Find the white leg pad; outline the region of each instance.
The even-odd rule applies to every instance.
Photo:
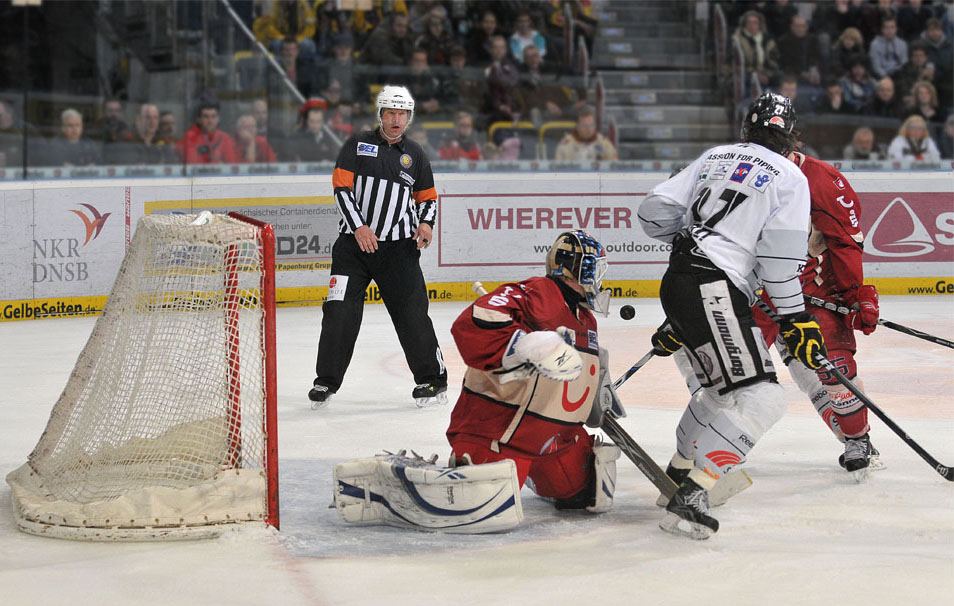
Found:
[[[587,511],[594,513],[603,513],[609,511],[612,507],[617,475],[616,460],[621,456],[621,451],[617,446],[608,444],[595,444],[594,449],[595,487],[595,501],[593,505],[586,507]]]
[[[343,520],[355,524],[382,524],[420,530],[470,534],[496,532],[511,529],[522,522],[523,516],[515,464],[510,460],[486,464],[447,468],[397,455],[385,455],[339,463],[334,467],[334,504]]]

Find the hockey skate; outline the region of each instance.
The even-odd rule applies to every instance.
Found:
[[[858,438],[846,438],[845,443],[845,452],[838,460],[843,466],[852,476],[855,481],[860,482],[867,478],[871,470],[871,458],[874,450],[871,444],[869,435],[867,434]]]
[[[724,475],[708,493],[711,508],[722,506],[732,497],[749,488],[753,483],[751,478],[744,469],[736,468]],[[665,472],[678,487],[687,477],[689,470],[676,468],[669,464]],[[662,492],[657,499],[656,503],[657,507],[665,507],[669,504],[669,500]]]
[[[688,477],[680,486],[678,490],[666,507],[667,516],[659,525],[662,530],[696,540],[708,539],[712,534],[718,531],[719,525],[718,521],[709,515],[709,500],[707,491]]]
[[[316,410],[327,406],[335,392],[325,385],[315,384],[309,392],[308,397],[311,404],[311,409]]]
[[[446,383],[431,382],[419,384],[415,387],[412,394],[416,404],[419,408],[424,408],[439,405],[445,405],[448,401],[446,393],[447,389]]]
[[[879,471],[887,468],[886,464],[880,459],[880,453],[877,449],[871,442],[869,435],[868,440],[870,451],[868,458],[868,467],[869,471]],[[839,455],[838,462],[842,468],[846,468],[845,458],[845,454],[843,453]]]

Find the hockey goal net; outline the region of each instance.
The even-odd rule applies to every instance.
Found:
[[[108,300],[28,462],[8,475],[19,528],[30,533],[89,540],[126,540],[196,538],[217,535],[230,524],[254,522],[278,526],[278,490],[275,370],[274,238],[270,225],[236,214],[224,215],[204,212],[199,215],[152,215],[141,218]]]

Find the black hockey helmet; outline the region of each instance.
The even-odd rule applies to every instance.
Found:
[[[777,93],[766,92],[761,95],[750,105],[745,114],[741,130],[741,141],[758,143],[780,154],[786,154],[794,149],[796,140],[793,130],[796,123],[796,112],[790,99]]]
[[[749,107],[746,112],[742,127],[742,136],[744,140],[748,132],[754,129],[764,128],[775,129],[787,134],[791,134],[796,122],[796,115],[794,107],[790,99],[777,93],[765,92],[756,99]]]

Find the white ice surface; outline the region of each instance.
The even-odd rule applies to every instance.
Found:
[[[91,544],[36,537],[17,532],[9,506],[10,487],[0,484],[0,604],[496,604],[886,604],[951,604],[954,593],[954,483],[947,482],[872,415],[873,438],[888,468],[857,485],[835,463],[841,448],[786,376],[781,378],[790,396],[789,412],[759,443],[746,466],[756,484],[715,512],[722,528],[710,541],[694,542],[665,534],[656,527],[662,516],[653,487],[627,459],[620,459],[616,508],[603,516],[557,511],[524,489],[525,524],[511,533],[487,536],[453,536],[343,524],[331,504],[331,466],[340,461],[403,448],[447,457],[445,430],[451,407],[417,410],[409,396],[413,382],[383,306],[368,305],[355,357],[342,389],[326,409],[311,412],[305,397],[313,376],[320,307],[279,309],[279,428],[281,491],[281,533],[252,529],[211,541],[156,544]],[[26,461],[95,321],[91,318],[0,323],[0,476]],[[861,338],[860,365],[868,395],[940,462],[954,465],[954,351],[881,327],[873,336]],[[663,466],[670,455],[686,392],[670,360],[652,360],[619,391],[630,416],[620,422]],[[650,332],[662,320],[658,300],[616,300],[612,317],[601,322],[601,343],[611,351],[613,375],[618,375],[647,351]],[[950,297],[882,297],[882,317],[950,339],[954,337],[954,308]],[[457,398],[463,367],[448,330],[465,303],[440,303],[430,309],[451,376],[451,403]],[[614,314],[625,302],[637,307],[636,319],[626,323]]]

